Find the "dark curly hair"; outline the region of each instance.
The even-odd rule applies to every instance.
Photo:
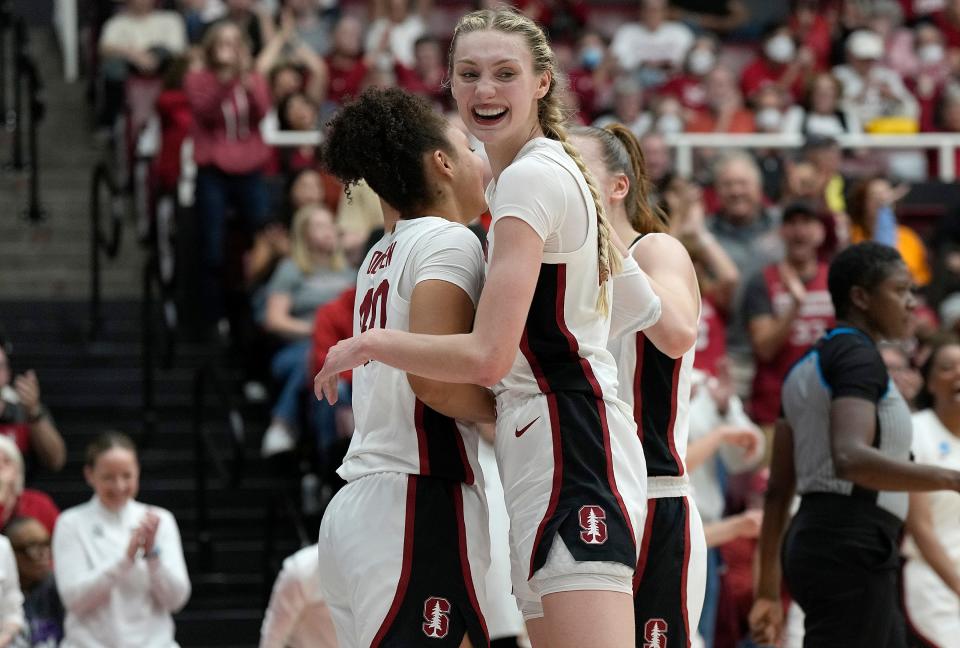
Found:
[[[840,252],[831,263],[828,274],[828,286],[837,319],[846,319],[851,308],[850,291],[855,286],[859,286],[869,291],[884,281],[895,269],[897,265],[903,265],[904,262],[899,252],[895,248],[869,241],[853,245]]]
[[[320,154],[324,167],[344,183],[348,192],[351,185],[363,180],[404,218],[415,216],[430,203],[429,189],[423,165],[423,154],[439,149],[455,156],[446,134],[448,123],[421,98],[396,88],[369,88],[354,101],[345,105],[329,124],[329,133]]]

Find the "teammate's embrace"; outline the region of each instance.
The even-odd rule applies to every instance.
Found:
[[[489,536],[475,431],[453,420],[494,421],[493,396],[485,389],[467,384],[451,385],[413,376],[379,362],[369,362],[353,372],[353,402],[356,430],[339,473],[348,483],[332,501],[324,516],[319,541],[322,587],[333,618],[340,648],[489,645],[481,604],[489,551]],[[333,120],[323,157],[327,168],[348,185],[363,178],[400,217],[386,222],[386,235],[370,250],[359,271],[354,319],[354,334],[376,328],[438,334],[469,332],[483,281],[483,254],[477,237],[463,225],[483,213],[482,161],[469,149],[466,137],[420,99],[396,89],[367,91]]]

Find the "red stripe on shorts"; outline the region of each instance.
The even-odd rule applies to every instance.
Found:
[[[411,575],[414,538],[414,527],[416,504],[417,476],[409,474],[407,481],[406,510],[404,528],[404,541],[401,573],[393,602],[377,634],[371,644],[371,648],[376,648],[380,646],[398,614],[404,599]]]

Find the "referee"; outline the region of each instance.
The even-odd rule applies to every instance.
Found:
[[[780,564],[789,593],[806,613],[804,648],[903,648],[907,645],[898,601],[899,539],[908,504],[907,491],[960,490],[960,471],[910,463],[911,431],[910,410],[888,375],[876,344],[879,340],[904,338],[915,305],[910,274],[896,249],[870,242],[849,247],[836,257],[829,270],[828,284],[838,323],[792,368],[782,388],[782,418],[777,422],[760,545],[760,571],[756,601],[749,617],[753,636],[760,643],[775,644],[783,625]],[[802,496],[800,508],[783,536],[794,491]]]

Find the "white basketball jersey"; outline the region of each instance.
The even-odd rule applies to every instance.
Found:
[[[913,451],[916,463],[933,465],[960,471],[960,439],[948,431],[931,408],[913,414]],[[960,568],[960,493],[945,490],[931,492],[927,494],[936,535],[954,564]],[[910,559],[923,560],[913,540],[908,536],[904,546],[904,552]]]
[[[558,165],[573,178],[580,190],[582,204],[570,205],[564,218],[586,218],[588,225],[585,241],[578,249],[568,252],[545,252],[518,352],[509,373],[493,390],[498,395],[507,391],[532,394],[559,391],[590,392],[607,399],[616,399],[616,369],[613,358],[606,347],[611,317],[601,315],[597,308],[599,290],[607,291],[607,304],[612,301],[612,284],[608,280],[601,288],[598,277],[598,234],[595,206],[585,179],[576,164],[563,150],[558,142],[541,138],[525,145],[513,162],[530,156],[545,165]],[[488,198],[495,225],[498,216],[496,187],[490,187]],[[488,252],[491,258],[495,249],[494,225],[488,235]],[[549,186],[531,187],[531,191],[551,191]]]
[[[659,351],[641,331],[610,340],[609,349],[616,359],[618,371],[618,394],[633,413],[644,449],[649,477],[667,476],[674,477],[686,475],[685,459],[689,433],[689,418],[691,383],[696,344],[679,358],[674,359]],[[637,242],[629,250],[633,255]]]
[[[355,429],[349,449],[337,473],[348,482],[371,473],[392,472],[440,477],[472,484],[481,480],[477,457],[478,435],[475,429],[436,412],[417,399],[410,386],[405,372],[373,360],[353,371],[353,406]],[[462,288],[476,304],[483,284],[483,254],[478,238],[467,227],[436,217],[399,220],[394,232],[385,234],[368,254],[359,271],[354,316],[354,335],[375,327],[402,330],[409,330],[410,296],[417,283],[430,279],[445,280]]]

